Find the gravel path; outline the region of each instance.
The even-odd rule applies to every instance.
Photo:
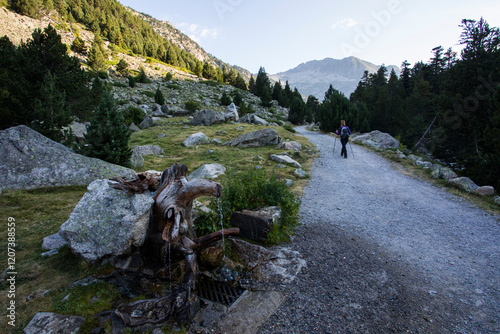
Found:
[[[290,247],[301,252],[308,265],[290,285],[274,287],[286,293],[287,298],[275,314],[261,326],[260,333],[500,333],[500,220],[498,216],[488,214],[466,201],[430,184],[404,175],[392,167],[391,163],[365,148],[353,144],[354,158],[348,146],[349,159],[340,158],[340,146],[337,139],[336,152],[332,154],[334,141],[332,137],[298,127],[298,131],[307,137],[322,152],[311,168],[312,177],[302,199],[301,223]]]

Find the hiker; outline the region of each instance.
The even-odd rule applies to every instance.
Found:
[[[336,132],[337,135],[340,135],[340,140],[342,145],[341,156],[344,156],[344,158],[347,158],[347,151],[346,146],[349,140],[349,136],[351,133],[350,129],[346,125],[346,124],[345,120],[341,120],[341,125],[340,127]]]

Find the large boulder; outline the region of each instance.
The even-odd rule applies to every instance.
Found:
[[[457,177],[459,178],[454,178],[449,180],[449,183],[457,188],[468,192],[473,192],[475,191],[480,187],[474,183],[470,178],[466,177]]]
[[[207,109],[203,109],[205,110],[200,110],[195,113],[192,118],[190,123],[193,125],[198,126],[208,126],[214,124],[222,123],[226,121],[225,113],[221,112],[219,112]]]
[[[63,333],[79,333],[81,327],[85,321],[85,318],[78,316],[62,315],[54,313],[48,312],[40,312],[35,315],[23,331],[26,334],[33,334],[52,333],[56,334]]]
[[[252,124],[268,126],[268,122],[258,116],[254,113],[255,114],[247,114],[239,119],[238,122],[241,123],[245,123]]]
[[[399,141],[394,138],[388,134],[376,130],[369,133],[363,134],[352,138],[352,142],[358,142],[362,144],[378,148],[399,148],[400,144]]]
[[[219,164],[215,163],[211,164],[204,164],[192,173],[189,175],[189,179],[203,178],[206,179],[213,179],[225,173],[226,169],[225,167]]]
[[[244,134],[231,141],[228,143],[230,146],[243,147],[243,148],[250,147],[256,147],[270,145],[277,145],[281,143],[282,139],[274,129],[270,128],[260,130]]]
[[[0,131],[0,189],[28,189],[53,186],[86,185],[97,179],[108,178],[116,175],[126,179],[135,179],[135,171],[94,158],[87,157],[74,153],[71,149],[44,136],[26,126],[22,125]]]
[[[69,218],[61,227],[59,233],[66,241],[73,252],[91,263],[108,261],[113,262],[118,256],[131,253],[134,247],[141,247],[145,240],[152,213],[152,208],[154,201],[152,195],[148,192],[132,195],[108,186],[109,180],[97,180],[88,185],[88,192],[84,195],[71,214]]]
[[[74,135],[77,142],[83,142],[84,140],[85,135],[87,132],[87,128],[90,124],[90,122],[81,123],[79,122],[73,121],[69,126],[64,128],[66,130],[71,130],[71,133]]]
[[[236,105],[233,103],[231,103],[227,108],[225,114],[226,121],[233,121],[235,122],[239,120],[239,116]]]
[[[189,136],[189,137],[184,140],[183,145],[187,147],[194,146],[202,144],[208,144],[210,141],[208,137],[203,133],[202,132],[198,132]]]

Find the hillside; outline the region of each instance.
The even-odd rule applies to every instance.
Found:
[[[181,49],[195,56],[199,60],[203,62],[208,61],[213,66],[221,66],[225,65],[227,69],[231,67],[236,71],[240,72],[247,83],[250,78],[251,73],[247,70],[239,66],[229,64],[208,53],[196,42],[176,28],[168,21],[159,20],[149,15],[135,11],[135,10],[127,6],[127,9],[144,20],[160,35],[179,47]]]
[[[348,57],[341,59],[326,58],[322,60],[314,60],[303,63],[294,68],[287,71],[278,73],[270,76],[271,80],[279,80],[283,83],[288,80],[290,87],[296,87],[304,96],[313,95],[322,100],[330,84],[336,89],[342,92],[348,97],[354,91],[365,70],[371,73],[376,72],[380,66],[371,63],[354,57]],[[392,65],[388,67],[388,75],[393,68],[399,76],[399,67]]]

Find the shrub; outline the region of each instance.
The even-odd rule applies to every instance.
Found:
[[[164,80],[166,81],[170,81],[173,79],[173,75],[172,72],[167,72],[165,75]]]
[[[282,241],[287,241],[289,236],[293,234],[294,230],[298,223],[297,215],[300,207],[300,200],[294,196],[286,185],[282,182],[280,177],[274,174],[269,176],[262,170],[253,169],[245,172],[228,171],[227,180],[223,186],[221,199],[211,199],[209,206],[212,210],[212,213],[203,215],[197,222],[196,228],[199,235],[210,233],[215,231],[221,229],[221,221],[220,212],[223,216],[222,221],[225,227],[229,227],[229,222],[234,211],[239,211],[245,209],[250,210],[270,206],[279,206],[282,211],[282,218],[281,225],[274,228],[268,237],[266,244],[275,244]]]
[[[231,98],[226,94],[228,93],[224,92],[223,93],[220,99],[220,101],[221,105],[225,105],[226,106],[231,104]]]
[[[128,66],[129,66],[127,62],[122,58],[118,63],[116,67],[117,72],[123,75],[127,73]]]
[[[125,124],[130,125],[131,123],[135,123],[137,125],[141,123],[144,118],[144,114],[143,111],[139,108],[131,106],[128,107],[128,108],[122,111],[122,112],[124,119]]]
[[[135,78],[131,76],[129,76],[128,79],[129,87],[134,88],[135,86]]]
[[[242,96],[239,90],[237,90],[232,93],[233,97],[233,102],[234,102],[236,106],[241,106],[241,105],[243,102]]]
[[[201,108],[198,102],[191,100],[185,102],[185,109],[191,112],[193,112]]]
[[[165,103],[165,99],[160,89],[160,87],[158,87],[154,95],[155,103],[156,103],[160,105],[164,105]]]
[[[296,133],[296,130],[289,124],[285,124],[284,123],[283,128],[293,133]]]
[[[142,91],[141,93],[147,96],[152,98],[153,97],[155,96],[155,93],[151,91]]]

